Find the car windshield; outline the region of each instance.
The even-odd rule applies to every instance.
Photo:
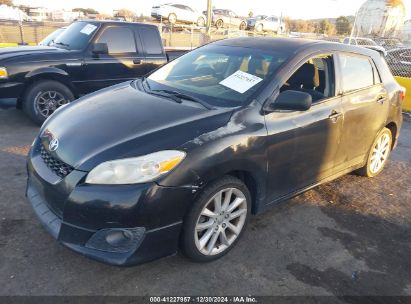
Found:
[[[61,34],[64,30],[65,29],[61,28],[56,30],[50,34],[39,43],[39,45],[48,46],[52,44],[57,37],[57,36]]]
[[[208,45],[188,53],[180,57],[161,68],[149,76],[146,80],[149,88],[153,91],[169,90],[176,91],[201,99],[211,105],[219,107],[234,107],[244,105],[249,103],[258,90],[262,89],[271,78],[280,65],[286,61],[289,54],[250,48],[218,45]]]
[[[93,24],[86,22],[74,22],[63,32],[55,39],[53,46],[74,50],[82,50],[87,46],[88,42],[94,33],[96,32],[97,26]]]
[[[254,18],[257,20],[262,20],[266,18],[268,16],[262,15],[258,15]]]

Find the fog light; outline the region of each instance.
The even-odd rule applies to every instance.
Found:
[[[144,237],[145,229],[144,227],[138,227],[136,228],[121,228],[103,229],[98,231],[90,238],[86,244],[86,247],[98,250],[111,252],[122,253],[134,251],[137,249]]]

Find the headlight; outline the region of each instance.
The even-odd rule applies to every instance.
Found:
[[[185,157],[185,153],[181,151],[170,150],[166,150],[139,157],[123,159],[105,162],[94,168],[88,175],[86,179],[86,183],[93,184],[131,184],[142,183],[152,181],[174,169]]]
[[[0,79],[4,79],[8,78],[8,73],[6,68],[4,67],[0,67]]]

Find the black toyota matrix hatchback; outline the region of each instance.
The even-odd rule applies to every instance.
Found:
[[[208,261],[221,257],[233,247],[243,233],[249,217],[319,184],[355,170],[364,176],[373,177],[381,172],[398,137],[402,120],[401,105],[405,92],[394,80],[383,58],[376,51],[340,44],[293,39],[240,38],[219,41],[197,49],[169,63],[145,78],[116,85],[84,97],[60,109],[45,122],[29,153],[27,197],[38,217],[52,235],[69,248],[100,261],[118,265],[137,264],[174,253],[180,249],[189,257],[198,261]]]

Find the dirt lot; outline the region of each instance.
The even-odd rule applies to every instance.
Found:
[[[59,245],[41,226],[24,198],[25,178],[25,154],[38,129],[30,123],[22,113],[14,109],[0,110],[0,295],[210,295],[362,295],[411,295],[411,118],[405,118],[399,145],[382,175],[374,179],[368,179],[353,175],[349,175],[319,187],[252,219],[244,236],[235,249],[222,259],[209,264],[195,264],[179,255],[166,258],[147,264],[130,268],[117,268],[89,260]],[[350,302],[359,300],[341,299]]]

